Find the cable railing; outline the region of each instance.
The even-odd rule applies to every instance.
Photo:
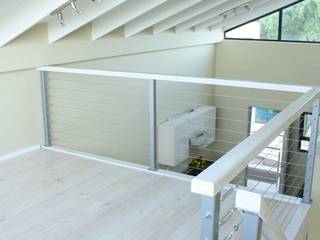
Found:
[[[192,180],[192,191],[214,201],[223,187],[236,179],[242,181],[243,188],[239,190],[236,202],[237,209],[244,211],[244,218],[234,225],[237,229],[243,224],[244,239],[260,239],[261,235],[266,234],[267,239],[290,239],[286,231],[291,221],[299,210],[302,204],[310,204],[313,169],[318,134],[319,104],[319,87],[314,87],[283,110],[260,129],[230,150],[217,161]],[[298,151],[298,143],[305,133],[302,128],[296,126],[302,126],[307,129],[311,130],[308,153]],[[300,117],[305,112],[312,112],[312,120],[307,125],[300,122],[305,120]],[[207,233],[206,229],[202,229],[203,233],[209,239],[219,239]],[[262,231],[262,222],[268,227],[271,223],[271,231]],[[276,157],[275,151],[280,151],[279,161],[273,161],[271,157]],[[214,214],[209,220],[214,223]],[[282,141],[274,141],[279,137]],[[256,206],[255,210],[249,206]],[[241,175],[242,170],[246,173]],[[282,131],[284,134],[281,138]]]
[[[191,183],[193,192],[202,195],[202,211],[201,239],[256,239],[248,235],[248,231],[269,237],[276,232],[286,233],[292,219],[299,210],[302,203],[310,203],[310,175],[313,156],[310,150],[301,149],[302,141],[309,137],[309,149],[312,149],[315,136],[306,136],[305,129],[314,129],[314,124],[301,116],[314,110],[312,105],[319,97],[319,89],[305,86],[301,86],[166,75],[52,67],[44,67],[39,69],[41,77],[43,100],[45,146],[57,146],[146,166],[153,171],[162,170],[195,176]],[[271,230],[266,226],[270,220],[251,209],[241,209],[241,192],[252,193],[245,195],[254,198],[257,193],[272,218],[276,220],[276,226]],[[251,227],[247,231],[248,221]]]

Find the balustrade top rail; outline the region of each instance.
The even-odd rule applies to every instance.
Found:
[[[217,161],[192,180],[191,189],[192,187],[192,192],[206,196],[213,197],[245,168],[253,158],[257,155],[276,137],[283,131],[297,118],[305,111],[306,107],[320,96],[320,87],[313,87],[312,89],[300,97],[268,122],[258,131],[237,145]]]
[[[282,84],[270,83],[249,81],[235,80],[231,80],[212,78],[205,78],[184,76],[142,73],[133,72],[113,71],[82,69],[75,68],[55,67],[47,66],[45,67],[41,67],[36,70],[40,71],[49,72],[66,73],[77,74],[90,75],[112,77],[116,77],[129,79],[133,79],[165,81],[187,83],[205,84],[212,85],[223,86],[236,87],[267,90],[278,91],[292,92],[297,93],[306,93],[313,87],[309,86],[296,85]]]

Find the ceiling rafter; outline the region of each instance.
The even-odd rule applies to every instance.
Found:
[[[65,23],[63,27],[59,25],[56,19],[51,19],[48,23],[48,33],[49,43],[52,43],[62,38],[81,27],[121,4],[128,0],[115,0],[101,1],[100,3],[96,3],[92,1],[83,0],[76,2],[78,8],[81,13],[75,16],[70,8],[63,11],[63,18]]]
[[[3,6],[1,13],[0,30],[0,47],[8,43],[38,23],[44,22],[48,23],[48,34],[49,42],[52,43],[60,39],[86,24],[92,22],[92,39],[95,40],[123,26],[125,37],[130,37],[150,27],[153,27],[153,33],[156,34],[174,27],[178,33],[193,27],[197,31],[208,27],[212,30],[219,29],[230,29],[245,23],[293,3],[298,2],[298,0],[188,0],[104,0],[100,1],[88,0],[77,0],[76,3],[81,13],[77,15],[72,14],[74,9],[70,8],[71,0],[31,0],[27,1],[13,0],[8,4]],[[58,11],[62,12],[63,18],[58,19],[56,15]],[[59,27],[59,20],[64,25]]]
[[[214,17],[195,26],[194,29],[196,31],[200,31],[200,30],[208,28],[216,24],[218,24],[222,22],[223,20],[223,16],[217,15],[219,16],[214,16]]]
[[[169,0],[127,0],[127,2],[121,5],[110,12],[100,17],[93,21],[92,30],[92,39],[95,40],[103,36],[120,27],[139,16]]]
[[[218,0],[214,1],[210,0],[205,0],[180,12],[180,13],[174,15],[158,23],[153,26],[153,33],[156,34],[160,33],[169,29],[200,14],[221,4],[229,0]]]
[[[226,19],[230,18],[230,14],[233,14],[237,16],[243,14],[250,13],[248,12],[252,11],[260,5],[269,1],[271,0],[251,0],[250,2],[241,5],[232,9],[229,9],[223,13],[221,13],[217,15],[215,15],[211,18],[195,26],[194,25],[194,30],[197,31],[207,28],[211,27],[211,26],[219,24],[226,21]],[[245,8],[246,5],[249,8]]]
[[[279,1],[267,0],[269,1],[264,1],[260,4],[257,4],[257,5],[251,12],[239,15],[232,18],[224,22],[218,23],[220,24],[215,24],[211,26],[211,30],[213,30],[223,28],[226,30],[230,29],[243,24],[259,17],[289,5],[293,3],[297,2],[297,0],[285,0]]]
[[[128,23],[125,26],[125,36],[128,37],[132,36],[165,19],[174,15],[187,8],[192,6],[201,1],[201,0],[171,0],[150,11]]]
[[[52,12],[66,3],[69,0],[45,0],[47,1],[39,0],[27,0],[29,1],[24,1],[20,3],[19,7],[15,8],[14,10],[9,12],[5,15],[1,17],[0,26],[0,47],[5,45],[29,29],[48,16]]]
[[[213,17],[223,13],[240,5],[249,2],[248,0],[233,0],[222,4],[197,16],[190,19],[182,23],[177,25],[175,29],[177,33],[184,31],[193,27]]]

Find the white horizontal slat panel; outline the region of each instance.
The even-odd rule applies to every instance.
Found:
[[[125,25],[125,37],[129,37],[138,33],[159,22],[195,4],[201,1],[202,0],[183,0],[185,1],[177,0],[171,0],[139,17],[130,22]]]
[[[225,12],[234,8],[235,7],[240,6],[240,5],[245,3],[249,1],[247,0],[236,0],[232,1],[229,1],[224,4],[222,4],[197,16],[186,21],[176,26],[176,32],[180,32],[184,31],[201,23],[209,19]]]
[[[209,0],[205,1],[203,1],[182,11],[181,12],[170,17],[158,23],[153,26],[153,33],[156,34],[160,33],[169,29],[177,25],[206,11],[208,11],[208,9],[211,9],[229,0],[217,0],[215,1]]]
[[[104,15],[93,21],[92,30],[92,39],[95,40],[107,34],[121,26],[150,10],[154,8],[167,1],[168,0],[127,0],[127,2],[121,5],[110,12]]]

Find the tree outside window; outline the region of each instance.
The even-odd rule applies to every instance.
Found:
[[[286,7],[275,12],[228,31],[225,33],[226,38],[237,39],[241,39],[270,40],[287,41],[320,42],[320,0],[306,0],[296,4]]]

